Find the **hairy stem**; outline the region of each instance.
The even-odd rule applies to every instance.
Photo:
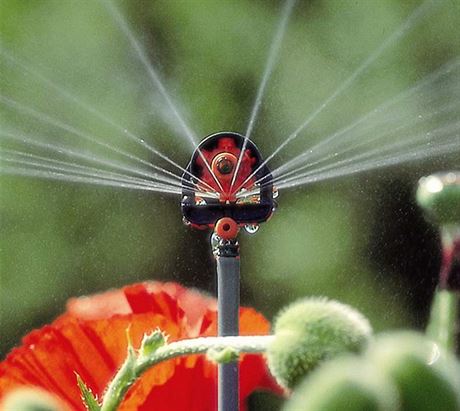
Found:
[[[128,390],[141,375],[155,365],[162,362],[176,357],[189,355],[206,353],[210,350],[214,350],[218,351],[227,349],[231,349],[238,353],[264,353],[275,336],[232,336],[230,337],[204,337],[193,339],[188,339],[174,342],[165,345],[152,352],[147,355],[136,355],[132,349],[129,349],[127,358],[109,385],[103,398],[101,407],[101,411],[115,411],[122,401]]]

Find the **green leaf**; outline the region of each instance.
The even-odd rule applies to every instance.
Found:
[[[78,374],[76,374],[78,386],[79,386],[82,395],[82,399],[88,411],[100,411],[101,407],[96,398]]]

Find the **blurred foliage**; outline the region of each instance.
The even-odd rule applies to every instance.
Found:
[[[344,301],[367,314],[375,329],[424,325],[439,262],[437,230],[425,223],[413,200],[413,188],[419,176],[441,168],[458,166],[458,157],[451,157],[375,171],[281,193],[277,214],[254,236],[241,239],[242,257],[243,303],[253,305],[270,317],[284,304],[306,295],[321,294]],[[209,251],[209,233],[193,231],[181,224],[178,197],[120,189],[0,175],[1,350],[4,355],[23,334],[60,314],[67,298],[145,279],[173,280],[214,292],[214,263]],[[199,136],[226,129],[244,132],[282,3],[277,1],[226,0],[117,1],[190,124]],[[89,0],[5,0],[0,3],[2,47],[79,98],[155,146],[184,167],[193,148],[170,116],[137,57],[100,2]],[[253,139],[266,156],[337,88],[351,73],[404,19],[420,3],[416,1],[323,1],[300,1],[288,29],[277,66],[270,83]],[[401,91],[459,54],[460,5],[447,0],[393,46],[272,163],[277,166]],[[165,163],[84,111],[73,106],[2,56],[1,94],[35,108],[119,148],[164,167]],[[30,133],[40,139],[121,162],[121,157],[70,133],[43,124],[2,105],[2,128],[17,133]],[[269,409],[264,395],[252,399],[253,409]],[[2,141],[2,147],[26,150],[28,146]],[[37,155],[44,151],[30,148]],[[409,112],[417,107],[404,107]]]

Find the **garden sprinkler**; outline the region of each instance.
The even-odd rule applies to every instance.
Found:
[[[259,224],[268,220],[276,207],[274,191],[271,182],[271,174],[254,143],[241,135],[233,132],[220,132],[206,137],[195,150],[182,178],[183,187],[181,206],[184,222],[196,228],[203,229],[209,228],[214,231],[211,238],[212,250],[217,262],[218,336],[235,336],[239,334],[240,271],[239,248],[237,236],[241,227],[252,233],[256,232]],[[218,411],[237,411],[239,406],[239,376],[237,360],[226,364],[219,364],[218,377]],[[207,192],[210,188],[214,196],[201,196],[196,192]],[[260,186],[255,182],[263,177],[267,182]],[[245,151],[241,153],[245,141]]]

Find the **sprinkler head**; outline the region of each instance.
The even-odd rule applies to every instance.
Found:
[[[427,176],[420,179],[417,194],[417,200],[419,205],[426,210],[428,214],[435,218],[437,222],[442,225],[460,225],[460,171],[452,171],[450,172],[438,173]]]
[[[212,228],[225,236],[229,233],[222,229],[225,221],[233,220],[231,234],[236,236],[239,228],[244,226],[253,227],[269,219],[276,207],[271,174],[269,168],[265,165],[259,151],[253,142],[243,136],[233,132],[219,132],[205,138],[196,149],[182,177],[183,188],[182,193],[181,209],[185,222],[197,228]],[[260,178],[264,178],[262,183],[257,182]],[[240,152],[245,144],[244,154]]]

